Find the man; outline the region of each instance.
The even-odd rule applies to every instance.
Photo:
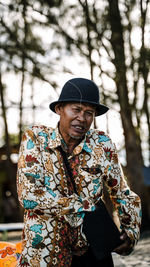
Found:
[[[24,217],[24,228],[22,240],[23,244],[22,254],[19,261],[18,266],[61,266],[68,267],[75,264],[72,261],[73,255],[81,256],[86,253],[88,246],[85,236],[82,231],[82,226],[85,212],[93,211],[102,195],[104,181],[109,189],[111,199],[118,213],[121,225],[124,232],[120,238],[125,241],[120,247],[116,248],[115,252],[122,253],[127,253],[134,245],[137,241],[139,237],[140,217],[140,198],[130,190],[125,181],[118,159],[116,149],[109,136],[98,130],[90,130],[94,117],[104,114],[109,109],[99,103],[99,90],[97,86],[94,82],[87,79],[80,78],[76,78],[68,81],[64,86],[58,100],[50,104],[50,109],[55,112],[60,116],[58,127],[55,129],[43,126],[34,126],[26,130],[22,138],[18,166],[18,194],[21,205],[25,208]],[[64,159],[64,152],[72,174],[68,173],[68,168]],[[100,263],[91,263],[93,267],[98,266],[105,266]],[[106,266],[113,266],[111,259]]]

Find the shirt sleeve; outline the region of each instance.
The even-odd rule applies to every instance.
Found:
[[[91,200],[87,199],[81,199],[78,195],[74,194],[65,197],[60,194],[56,194],[53,188],[48,187],[45,182],[44,169],[41,156],[40,144],[36,135],[32,129],[27,129],[23,135],[19,153],[18,167],[17,174],[17,183],[18,197],[21,205],[27,210],[31,210],[36,213],[45,215],[46,216],[56,216],[62,219],[67,220],[67,215],[71,215],[68,217],[71,224],[71,216],[73,216],[72,221],[73,226],[77,226],[81,224],[83,220],[82,218],[84,215],[83,211],[89,211],[94,210],[95,207]]]
[[[120,164],[118,158],[118,156],[115,145],[110,140],[104,148],[105,159],[106,163],[103,178],[105,181],[107,186],[110,193],[110,197],[118,214],[121,225],[121,229],[125,231],[130,239],[132,243],[132,246],[138,241],[140,233],[141,217],[141,202],[139,196],[132,191],[131,190],[128,185]]]

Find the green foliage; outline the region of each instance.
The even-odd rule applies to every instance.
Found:
[[[9,135],[10,139],[10,145],[14,146],[12,145],[18,145],[19,143],[19,135],[17,134],[11,134]]]

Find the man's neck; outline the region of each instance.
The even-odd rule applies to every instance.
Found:
[[[78,146],[78,145],[81,141],[81,139],[77,139],[69,138],[71,139],[68,138],[67,142],[63,137],[63,139],[65,143],[65,147],[64,144],[62,144],[65,149],[67,153],[67,154],[71,154],[76,146]]]
[[[59,130],[61,137],[62,135],[63,140],[62,141],[62,146],[64,150],[65,150],[67,154],[71,154],[76,146],[78,146],[78,144],[82,141],[84,137],[79,139],[75,138],[74,138],[71,136],[63,136]]]

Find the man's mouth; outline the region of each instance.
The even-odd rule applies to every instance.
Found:
[[[74,127],[77,129],[82,130],[86,129],[82,126],[75,125]]]
[[[72,125],[74,129],[78,132],[84,132],[86,128],[84,126],[78,125]]]

